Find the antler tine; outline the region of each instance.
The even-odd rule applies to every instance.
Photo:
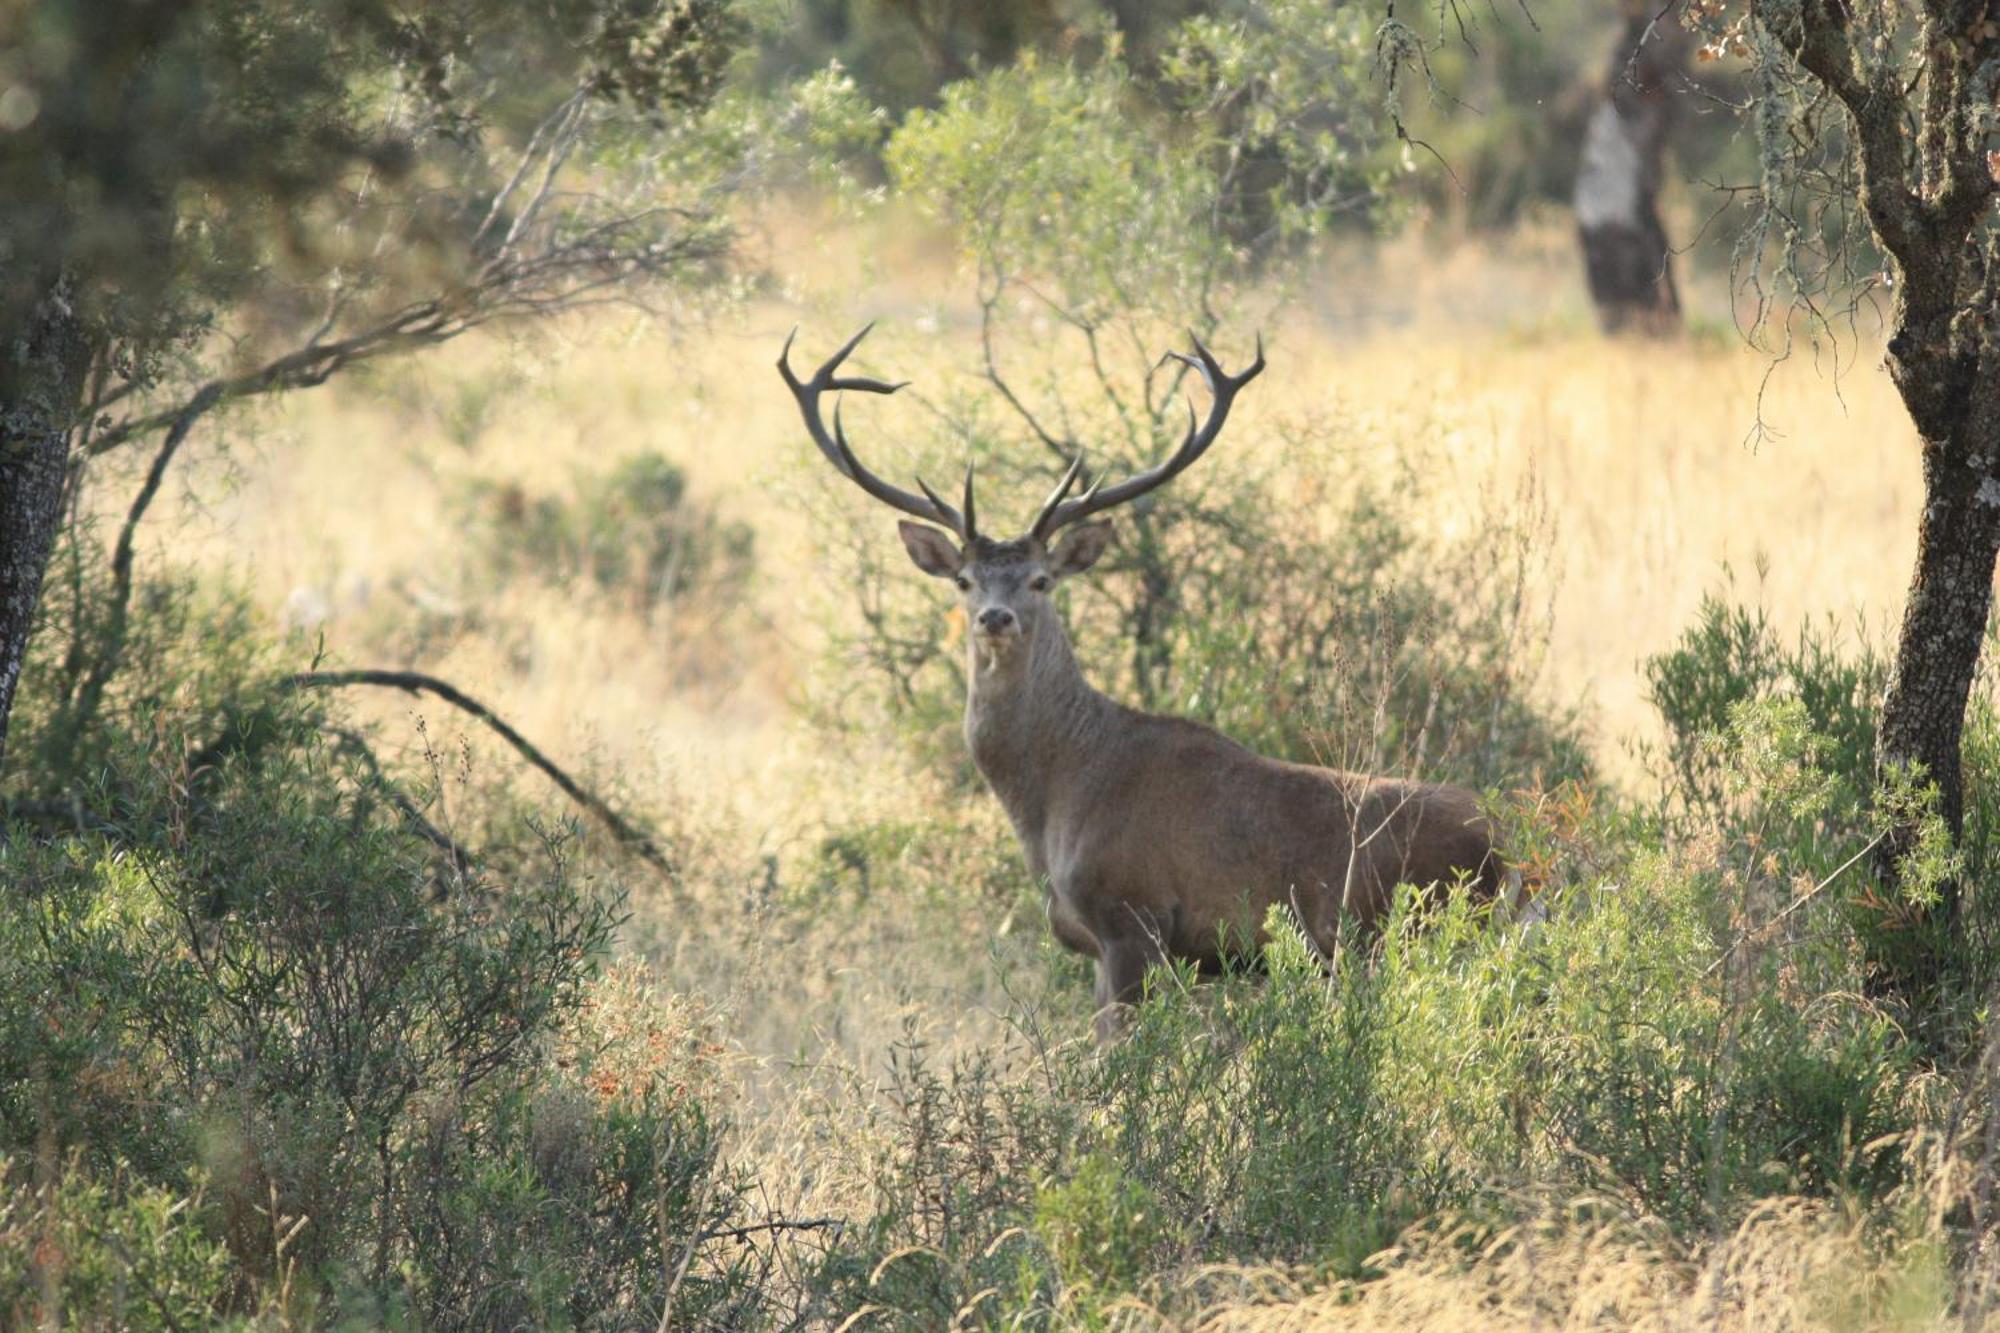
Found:
[[[1211,391],[1212,403],[1206,420],[1198,425],[1193,404],[1189,402],[1190,422],[1185,438],[1172,455],[1162,463],[1108,488],[1100,483],[1073,500],[1062,499],[1074,477],[1067,476],[1035,522],[1034,535],[1043,540],[1064,526],[1134,499],[1162,485],[1199,459],[1219,435],[1238,392],[1267,367],[1260,333],[1253,363],[1238,375],[1230,375],[1197,336],[1189,332],[1195,355],[1168,353],[1197,370]]]
[[[976,534],[976,524],[973,488],[974,482],[973,465],[968,463],[964,486],[962,513],[963,517],[963,529],[960,535],[963,541],[970,543]],[[950,508],[920,476],[916,480],[925,497],[934,505],[949,512]]]
[[[806,380],[801,381],[789,365],[789,354],[797,332],[796,326],[786,340],[777,367],[795,399],[808,432],[817,447],[839,471],[873,497],[905,513],[947,527],[967,543],[973,536],[969,482],[965,514],[945,503],[919,481],[924,494],[914,494],[885,481],[862,465],[848,445],[841,422],[841,401],[837,398],[830,433],[820,415],[819,397],[828,390],[891,394],[908,384],[858,376],[842,376],[837,373],[842,364],[874,327],[872,321],[849,339]]]
[[[1083,466],[1083,458],[1080,453],[1072,461],[1057,486],[1046,499],[1038,512],[1030,529],[1030,535],[1040,540],[1054,529],[1044,529],[1080,476]]]

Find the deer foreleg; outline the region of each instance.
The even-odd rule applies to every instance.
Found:
[[[1099,938],[1095,994],[1097,1004],[1096,1029],[1099,1040],[1108,1041],[1118,1036],[1129,1020],[1131,1008],[1143,997],[1146,970],[1167,961],[1166,943],[1167,924],[1149,915],[1135,916],[1129,929]]]

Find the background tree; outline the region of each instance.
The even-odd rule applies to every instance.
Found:
[[[1672,253],[1658,207],[1665,150],[1682,115],[1685,81],[1680,75],[1694,44],[1686,28],[1655,5],[1628,3],[1601,93],[1585,127],[1573,198],[1591,296],[1605,331],[1669,332],[1680,324],[1680,303],[1673,273]]]
[[[739,33],[723,0],[565,0],[524,23],[511,3],[397,5],[375,0],[208,4],[171,0],[38,0],[0,15],[0,182],[10,203],[0,226],[0,753],[50,551],[85,462],[121,445],[164,433],[160,457],[131,515],[135,523],[166,465],[200,414],[233,398],[319,383],[344,367],[393,351],[436,343],[499,317],[547,312],[622,291],[641,279],[683,275],[721,253],[723,232],[665,179],[674,141],[668,115],[709,98]],[[618,172],[585,174],[596,154],[616,152]],[[87,711],[94,696],[85,672],[74,703]]]

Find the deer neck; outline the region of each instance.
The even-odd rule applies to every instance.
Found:
[[[1036,842],[1045,823],[1051,783],[1081,766],[1099,747],[1107,716],[1116,706],[1084,680],[1063,624],[1054,618],[1016,651],[996,653],[975,638],[968,648],[968,694],[965,728],[974,761],[1006,809],[1035,860]]]

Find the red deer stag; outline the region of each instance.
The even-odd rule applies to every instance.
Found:
[[[1096,484],[1072,496],[1083,464],[1074,461],[1023,537],[998,542],[976,530],[971,469],[957,509],[918,479],[918,494],[885,482],[856,459],[841,426],[837,402],[830,432],[819,403],[827,390],[889,394],[903,385],[838,372],[869,329],[864,328],[805,381],[792,372],[789,337],[778,364],[814,443],[840,473],[875,498],[923,522],[899,522],[901,538],[917,568],[958,588],[967,618],[968,692],[964,729],[975,763],[1009,814],[1031,871],[1044,885],[1048,918],[1060,942],[1095,959],[1099,1035],[1116,1034],[1126,1006],[1140,998],[1146,968],[1171,957],[1215,969],[1227,943],[1256,940],[1269,907],[1285,903],[1321,952],[1332,952],[1343,916],[1369,928],[1385,910],[1395,886],[1467,883],[1481,897],[1493,897],[1505,874],[1474,795],[1463,788],[1373,777],[1262,757],[1195,721],[1138,712],[1111,699],[1086,682],[1050,596],[1058,582],[1088,570],[1112,540],[1110,523],[1089,518],[1158,488],[1197,461],[1219,435],[1238,393],[1265,368],[1262,348],[1248,370],[1230,376],[1198,339],[1186,361],[1207,383],[1213,403],[1166,461],[1114,485]]]

